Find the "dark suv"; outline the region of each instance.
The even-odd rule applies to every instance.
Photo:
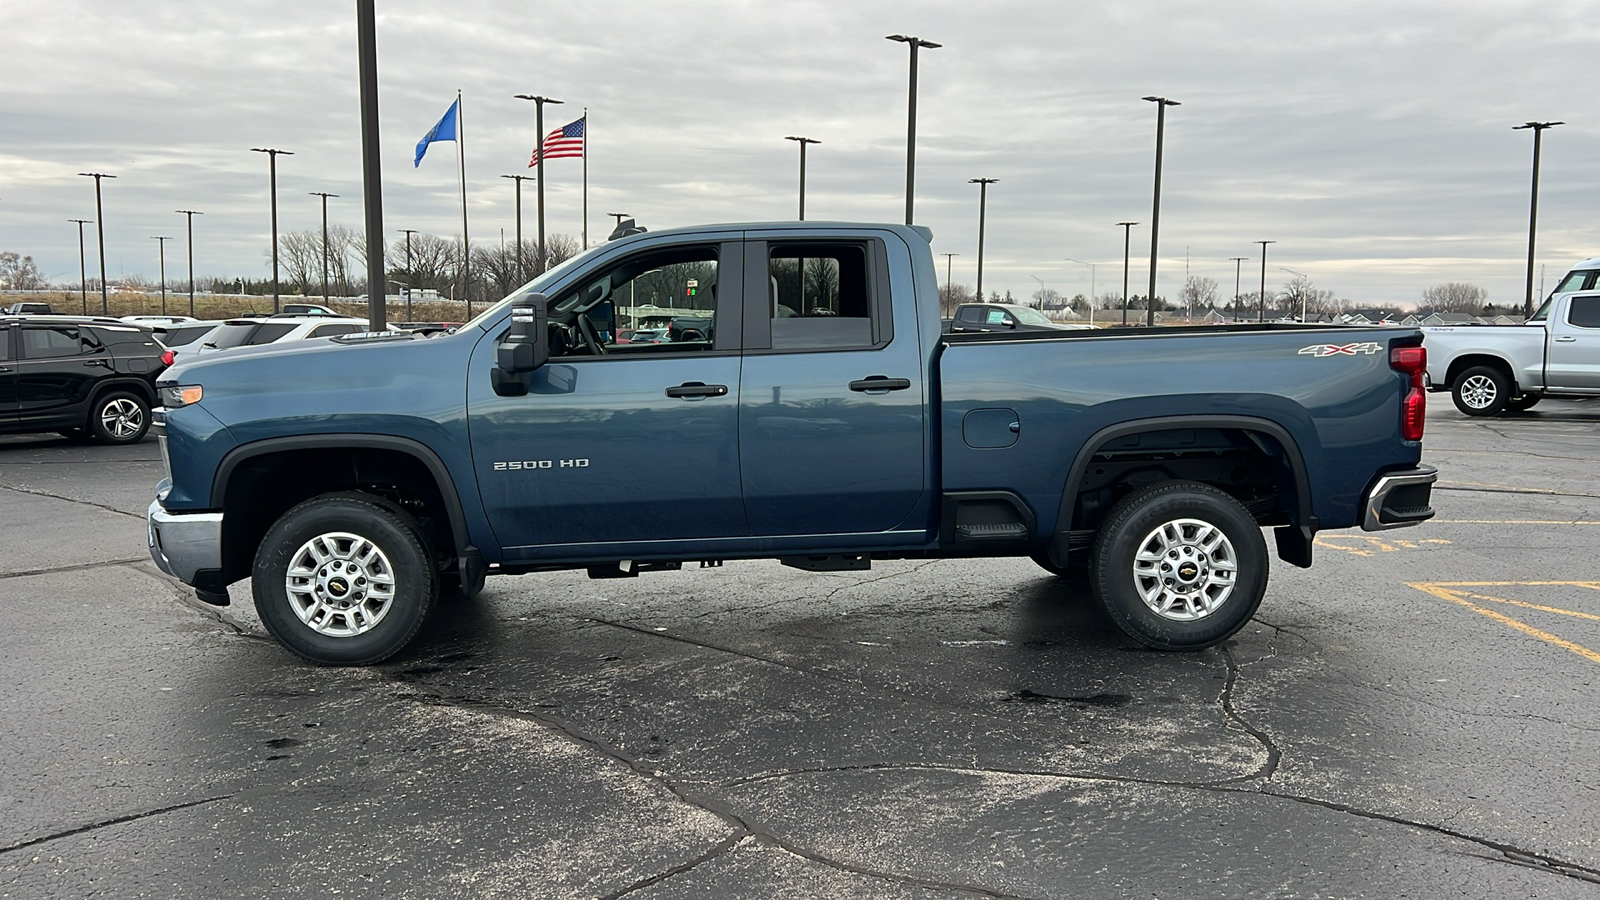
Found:
[[[57,432],[70,437],[88,436],[105,443],[122,444],[140,441],[148,431],[157,375],[172,363],[173,356],[146,328],[106,319],[57,316],[0,317],[0,433]]]

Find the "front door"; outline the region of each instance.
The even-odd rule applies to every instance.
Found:
[[[1589,293],[1571,296],[1566,312],[1559,320],[1546,323],[1550,334],[1546,366],[1546,384],[1552,388],[1600,393],[1600,294]]]
[[[924,420],[926,399],[922,359],[914,315],[895,316],[890,303],[887,246],[884,239],[789,241],[775,238],[746,243],[746,350],[740,390],[740,452],[746,508],[753,533],[762,536],[852,534],[906,532],[886,544],[913,544],[923,539],[926,523],[909,522],[925,488]]]
[[[0,430],[6,430],[15,425],[17,418],[17,408],[15,388],[16,353],[12,345],[13,337],[17,329],[11,326],[0,324]]]
[[[579,559],[634,552],[647,557],[650,543],[742,537],[748,534],[739,481],[738,420],[741,247],[737,241],[703,241],[650,249],[604,262],[573,280],[550,299],[551,359],[530,376],[530,390],[523,396],[498,396],[490,386],[495,344],[510,322],[495,324],[474,353],[469,379],[469,422],[477,481],[493,528],[508,560]],[[627,329],[670,330],[678,340],[633,343],[618,339]]]

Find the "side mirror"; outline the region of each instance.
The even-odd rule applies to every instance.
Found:
[[[512,309],[510,328],[505,339],[496,345],[497,368],[509,374],[525,374],[536,370],[547,362],[549,354],[547,298],[542,294],[534,293],[518,300]]]

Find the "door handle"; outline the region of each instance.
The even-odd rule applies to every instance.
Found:
[[[849,389],[858,392],[892,391],[909,389],[911,385],[910,379],[904,378],[892,378],[885,376],[877,375],[850,382]]]
[[[109,362],[105,360],[100,360],[89,360],[82,362],[82,365],[86,367],[109,366]]]
[[[666,397],[672,398],[693,399],[724,396],[728,394],[728,386],[718,384],[707,384],[700,382],[688,382],[678,386],[665,388]]]
[[[1572,342],[1576,341],[1576,337],[1571,335],[1562,335],[1554,338],[1555,341],[1560,342]]]

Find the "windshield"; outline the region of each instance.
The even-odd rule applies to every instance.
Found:
[[[1022,324],[1035,325],[1050,325],[1054,324],[1049,318],[1032,308],[1020,307],[1012,309],[1013,316]]]
[[[1594,270],[1576,269],[1566,274],[1561,281],[1554,289],[1552,293],[1565,293],[1585,289],[1585,282],[1592,284]]]
[[[235,347],[244,344],[260,323],[256,322],[241,322],[237,323],[225,323],[216,327],[205,340],[205,345],[220,349]]]
[[[1547,320],[1549,309],[1554,299],[1553,296],[1544,301],[1538,309],[1528,321],[1529,323],[1540,322]]]
[[[569,258],[536,277],[533,281],[514,292],[501,301],[493,304],[466,323],[462,328],[477,326],[481,327],[503,310],[516,299],[533,292],[549,284],[567,271],[586,261],[606,248],[607,244],[602,244],[585,252]]]

